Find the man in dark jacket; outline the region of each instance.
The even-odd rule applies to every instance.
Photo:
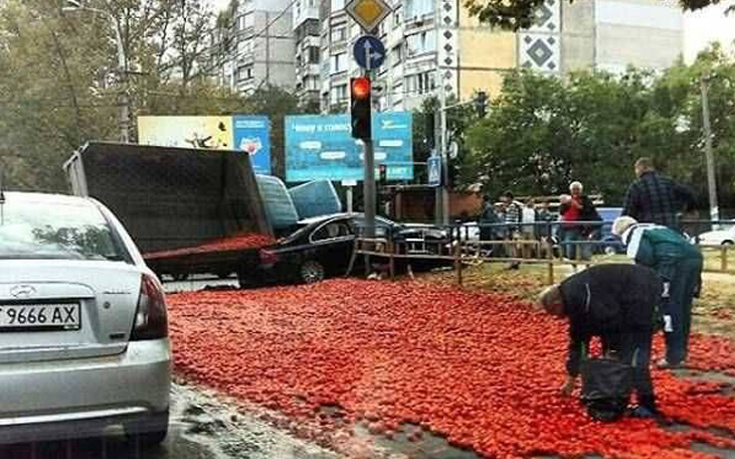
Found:
[[[694,207],[694,197],[691,191],[687,188],[659,175],[655,170],[651,159],[643,156],[635,164],[635,172],[638,179],[631,184],[627,191],[624,202],[623,216],[629,216],[641,223],[654,223],[668,227],[681,232],[678,214],[684,210],[688,210]]]
[[[625,264],[606,264],[592,267],[568,278],[562,283],[547,288],[539,297],[539,305],[552,315],[568,318],[570,338],[567,365],[568,377],[561,391],[566,395],[570,395],[580,370],[580,363],[588,343],[593,336],[601,337],[605,349],[616,352],[620,359],[634,367],[634,385],[639,406],[634,409],[632,415],[640,417],[650,417],[657,414],[655,397],[650,374],[651,347],[655,310],[661,299],[663,291],[663,282],[655,271],[641,266]]]
[[[626,246],[628,256],[638,264],[654,269],[669,286],[666,293],[666,300],[662,305],[666,350],[666,357],[658,363],[659,368],[671,368],[684,365],[688,356],[689,338],[691,327],[691,314],[693,298],[700,283],[703,266],[703,257],[699,249],[677,231],[662,225],[648,224],[639,224],[633,217],[623,216],[616,219],[613,224],[612,233],[620,237]]]

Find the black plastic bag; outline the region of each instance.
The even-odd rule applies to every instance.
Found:
[[[623,416],[629,404],[633,383],[633,369],[630,365],[613,358],[593,358],[582,360],[581,365],[582,391],[581,400],[586,407],[589,415],[595,420],[603,422],[614,422]]]

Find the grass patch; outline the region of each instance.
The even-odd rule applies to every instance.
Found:
[[[523,264],[517,271],[508,269],[509,263],[501,261],[466,267],[463,271],[463,288],[476,289],[511,296],[532,302],[541,290],[548,285],[548,265]],[[735,275],[719,273],[703,273],[703,287],[700,298],[695,300],[693,307],[693,331],[710,335],[716,335],[735,340]],[[418,280],[428,282],[457,282],[456,271],[443,271],[436,273],[431,273],[420,276]],[[554,281],[559,282],[575,272],[570,265],[556,265],[554,269]],[[626,263],[630,261],[623,255],[605,256],[594,256],[594,263]],[[719,251],[705,254],[706,264],[719,263]],[[731,266],[735,269],[735,258]]]

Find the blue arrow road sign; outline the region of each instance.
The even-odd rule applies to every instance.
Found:
[[[441,157],[437,156],[433,156],[428,159],[427,163],[428,167],[428,182],[429,186],[441,186]]]
[[[368,70],[368,71],[379,67],[385,62],[386,52],[384,45],[378,38],[370,35],[364,35],[357,40],[354,45],[353,50],[354,57],[359,66]]]

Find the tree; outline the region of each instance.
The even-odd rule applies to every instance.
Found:
[[[469,9],[470,15],[478,18],[480,22],[501,28],[516,31],[523,28],[529,28],[532,24],[537,10],[546,0],[464,0],[465,6]],[[706,7],[713,4],[717,4],[720,0],[679,0],[679,3],[684,10],[691,11],[695,11]],[[575,0],[567,0],[570,4]],[[735,5],[729,9],[731,10],[735,9]]]
[[[680,178],[693,187],[701,208],[706,208],[708,201],[707,179],[704,152],[703,123],[701,88],[701,80],[709,78],[709,101],[719,200],[724,207],[735,200],[735,62],[726,56],[718,45],[700,54],[694,65],[686,66],[681,62],[666,71],[656,84],[657,105],[671,106],[671,116],[679,142],[674,150],[662,153],[659,157],[661,164],[667,167],[671,174]]]
[[[209,81],[204,63],[214,16],[201,2],[182,2],[178,0],[111,0],[87,3],[107,13],[84,10],[63,12],[60,7],[63,3],[44,0],[8,0],[0,5],[0,107],[4,110],[0,122],[0,163],[6,186],[37,190],[64,191],[67,187],[62,165],[74,150],[89,140],[116,140],[119,135],[118,99],[122,88],[127,88],[131,107],[132,135],[137,114],[217,114],[230,113],[243,105],[243,99],[228,90],[217,88]],[[119,72],[115,28],[119,29],[125,53],[124,74]]]
[[[471,151],[465,165],[466,181],[476,180],[484,185],[487,192],[494,195],[508,188],[523,194],[546,195],[564,193],[572,180],[582,180],[588,193],[602,193],[609,205],[619,205],[628,184],[633,180],[632,165],[639,156],[651,156],[663,173],[693,188],[703,209],[707,204],[706,171],[704,165],[700,81],[703,75],[711,75],[710,105],[720,201],[732,203],[735,193],[735,65],[717,48],[702,54],[693,66],[679,63],[660,75],[632,69],[620,76],[588,71],[573,74],[565,81],[528,72],[519,72],[506,77],[501,95],[493,101],[491,115],[470,127],[466,141]]]
[[[65,189],[65,181],[61,169],[64,160],[87,138],[104,138],[115,126],[116,107],[103,82],[100,69],[108,67],[107,52],[113,53],[110,42],[99,37],[108,37],[108,26],[92,20],[74,27],[62,17],[59,11],[41,0],[18,1],[10,0],[0,8],[0,34],[2,41],[0,48],[0,102],[3,112],[0,122],[0,157],[7,186],[57,191]],[[100,52],[83,52],[92,42]]]
[[[465,133],[470,125],[478,120],[476,109],[472,104],[465,104],[459,105],[456,98],[449,98],[446,105],[450,108],[445,111],[447,119],[448,145],[456,143],[458,147],[458,156],[449,158],[449,178],[453,187],[461,189],[473,183],[464,181],[465,176],[462,172],[464,168],[465,158]],[[430,97],[424,100],[420,108],[413,112],[413,152],[414,162],[425,163],[431,154],[432,148],[428,143],[429,135],[426,129],[436,128],[433,122],[439,102],[436,97]],[[428,183],[428,170],[423,167],[417,167],[415,171],[415,180],[421,183]]]

